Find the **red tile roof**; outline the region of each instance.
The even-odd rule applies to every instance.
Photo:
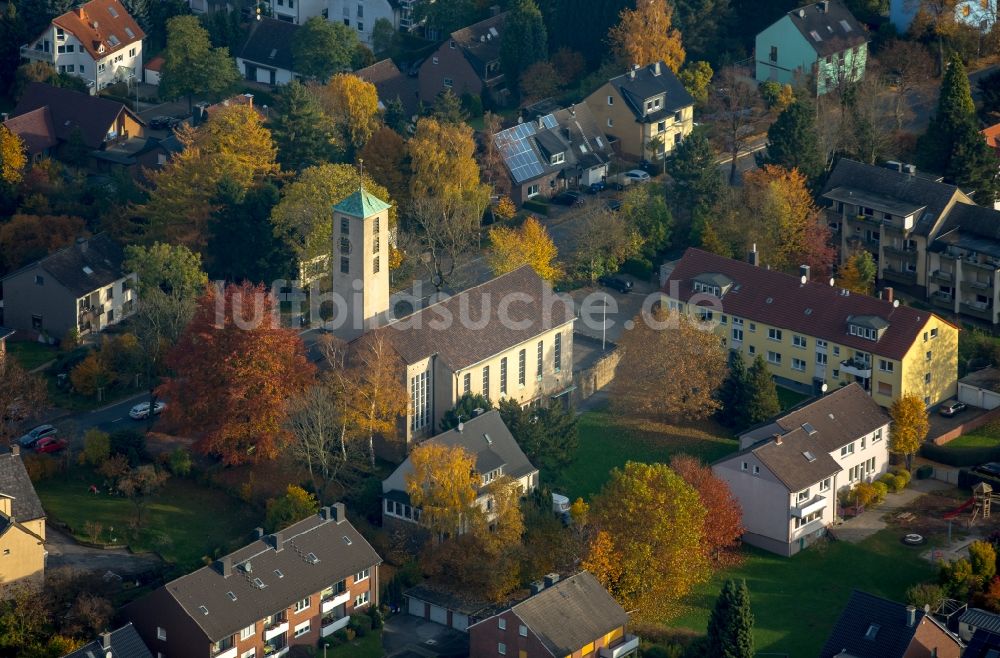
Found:
[[[53,19],[52,23],[70,32],[79,39],[93,59],[101,59],[114,52],[122,50],[144,38],[145,34],[119,0],[92,0]],[[104,51],[98,51],[103,44]]]
[[[663,289],[669,297],[688,303],[694,294],[692,278],[705,274],[722,274],[733,281],[732,287],[721,298],[721,312],[837,343],[849,347],[897,360],[904,356],[923,331],[933,313],[859,294],[844,295],[841,288],[818,282],[802,283],[798,277],[709,253],[695,248],[689,248],[678,262]],[[848,320],[849,316],[878,316],[890,324],[878,342],[848,334]],[[698,293],[695,305],[708,306],[713,298],[705,293]]]
[[[32,156],[42,153],[47,149],[55,146],[58,142],[49,106],[43,106],[7,120],[2,124],[13,133],[19,136],[23,142],[28,155]]]
[[[1000,122],[981,131],[985,137],[988,145],[993,148],[1000,149]]]
[[[143,65],[146,70],[158,72],[161,71],[162,67],[166,60],[161,56],[156,56],[147,62]]]

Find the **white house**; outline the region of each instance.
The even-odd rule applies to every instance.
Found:
[[[792,556],[822,536],[837,517],[837,493],[862,481],[870,482],[886,472],[888,465],[889,416],[857,383],[852,383],[740,436],[740,451],[713,464],[713,473],[727,484],[742,506],[745,542],[782,555]]]
[[[48,62],[59,72],[83,78],[94,93],[113,83],[132,80],[137,81],[142,75],[142,40],[146,35],[118,0],[92,0],[55,18],[35,40],[19,49],[24,59]]]
[[[279,20],[300,25],[304,23],[310,18],[317,16],[327,17],[329,11],[328,0],[265,0],[270,6],[272,16]]]
[[[236,58],[237,68],[247,80],[270,85],[281,85],[289,83],[294,78],[292,45],[300,28],[298,24],[269,18],[263,18],[252,23],[248,37]]]
[[[398,7],[399,3],[388,0],[329,0],[329,11],[328,16],[330,21],[343,21],[344,25],[357,30],[359,40],[370,47],[372,46],[372,33],[375,22],[380,19],[384,19],[390,22],[398,30],[400,14]]]

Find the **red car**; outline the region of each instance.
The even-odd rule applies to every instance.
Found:
[[[39,453],[53,453],[58,452],[66,448],[68,444],[67,440],[61,438],[48,437],[39,440],[35,445],[35,451]]]

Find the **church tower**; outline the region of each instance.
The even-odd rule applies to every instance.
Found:
[[[333,231],[332,286],[337,312],[346,311],[347,315],[335,331],[339,337],[350,340],[379,325],[379,317],[389,309],[389,204],[366,192],[363,187],[333,207]]]

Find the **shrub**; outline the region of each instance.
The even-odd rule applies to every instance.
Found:
[[[946,445],[941,446],[925,443],[920,450],[920,455],[932,461],[955,467],[972,466],[991,461],[1000,461],[1000,447],[950,447]]]
[[[909,483],[912,477],[910,472],[905,467],[901,466],[895,466],[891,468],[890,467],[889,472],[895,476],[899,477],[903,479],[903,484],[901,488],[905,488]]]
[[[494,213],[496,217],[502,220],[508,220],[515,216],[517,210],[515,205],[509,196],[504,195],[499,199],[494,208]]]
[[[54,477],[58,472],[59,468],[57,461],[49,455],[39,454],[29,454],[22,459],[26,470],[32,482],[36,482]]]
[[[931,610],[936,610],[940,602],[946,597],[946,593],[941,586],[931,583],[920,583],[907,589],[905,597],[907,603],[921,609],[926,605],[930,606]]]
[[[95,468],[99,466],[109,458],[111,449],[110,436],[108,433],[92,428],[85,433],[84,438],[84,447],[80,457],[81,461]]]
[[[351,618],[348,627],[353,629],[356,633],[358,637],[364,637],[370,633],[372,629],[372,619],[368,614],[362,613],[356,613],[351,615]]]
[[[546,216],[549,214],[549,205],[543,202],[534,200],[529,200],[522,203],[522,208],[525,210],[529,210],[540,214]]]
[[[349,642],[353,641],[357,635],[356,631],[349,627],[344,629],[343,628],[345,635],[346,641]]]
[[[370,606],[368,613],[371,619],[371,627],[374,631],[382,628],[384,624],[384,618],[382,610],[378,607],[374,606]]]
[[[168,460],[168,466],[171,473],[176,476],[181,477],[185,477],[190,474],[192,466],[192,460],[189,452],[182,447],[178,447],[170,453]]]
[[[110,435],[110,451],[112,455],[122,455],[126,457],[131,466],[136,466],[147,459],[148,455],[146,451],[146,441],[145,434],[140,431],[132,429],[124,429],[116,432]]]
[[[900,475],[893,475],[892,477],[895,487],[895,491],[901,491],[905,489],[909,481],[908,477]]]
[[[887,473],[880,476],[877,480],[877,482],[885,484],[889,492],[897,493],[896,480],[894,475]]]
[[[889,486],[884,482],[878,481],[871,484],[875,491],[875,496],[874,503],[877,504],[882,502],[885,498],[889,490]]]
[[[963,600],[968,598],[971,582],[973,578],[973,570],[970,561],[964,558],[950,562],[940,562],[939,582],[952,598]]]
[[[878,492],[873,484],[860,482],[851,489],[850,502],[862,507],[866,507],[876,502]]]
[[[993,545],[985,541],[973,541],[968,548],[973,573],[978,580],[982,583],[986,583],[993,579],[997,571],[997,556]]]

